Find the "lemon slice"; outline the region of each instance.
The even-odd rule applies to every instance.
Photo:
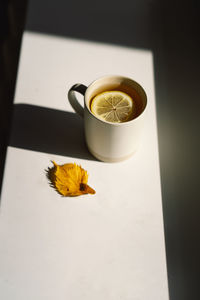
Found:
[[[123,92],[119,91],[107,91],[101,93],[94,97],[91,103],[91,112],[97,117],[102,120],[109,122],[118,123],[125,122],[133,118],[133,117],[135,110],[135,106],[133,101],[131,97],[127,94]]]

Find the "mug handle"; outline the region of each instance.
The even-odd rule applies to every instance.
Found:
[[[84,109],[82,105],[79,102],[75,95],[75,92],[78,92],[84,96],[87,88],[85,85],[81,84],[78,83],[78,84],[73,85],[70,89],[68,93],[68,98],[71,105],[75,111],[76,112],[82,117],[84,117]]]

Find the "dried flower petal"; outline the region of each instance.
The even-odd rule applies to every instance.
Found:
[[[66,196],[76,196],[86,194],[95,194],[95,192],[92,188],[87,185],[88,179],[88,175],[87,171],[82,168],[82,167],[72,163],[70,163],[62,165],[57,165],[53,160],[54,167],[50,169],[49,167],[48,172],[48,177],[51,183],[51,184],[61,195]]]

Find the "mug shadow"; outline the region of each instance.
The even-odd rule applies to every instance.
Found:
[[[35,151],[79,158],[91,160],[96,160],[90,153],[87,148],[84,137],[84,125],[83,121],[78,114],[49,108],[26,104],[14,104],[13,111],[12,126],[9,144],[11,146]]]

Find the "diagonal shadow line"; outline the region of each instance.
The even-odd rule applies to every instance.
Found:
[[[82,119],[77,114],[49,108],[26,104],[14,104],[12,122],[11,136],[10,137],[9,145],[14,147],[31,150],[35,151],[79,158],[91,160],[96,160],[90,153],[87,148],[84,137],[84,124]]]

